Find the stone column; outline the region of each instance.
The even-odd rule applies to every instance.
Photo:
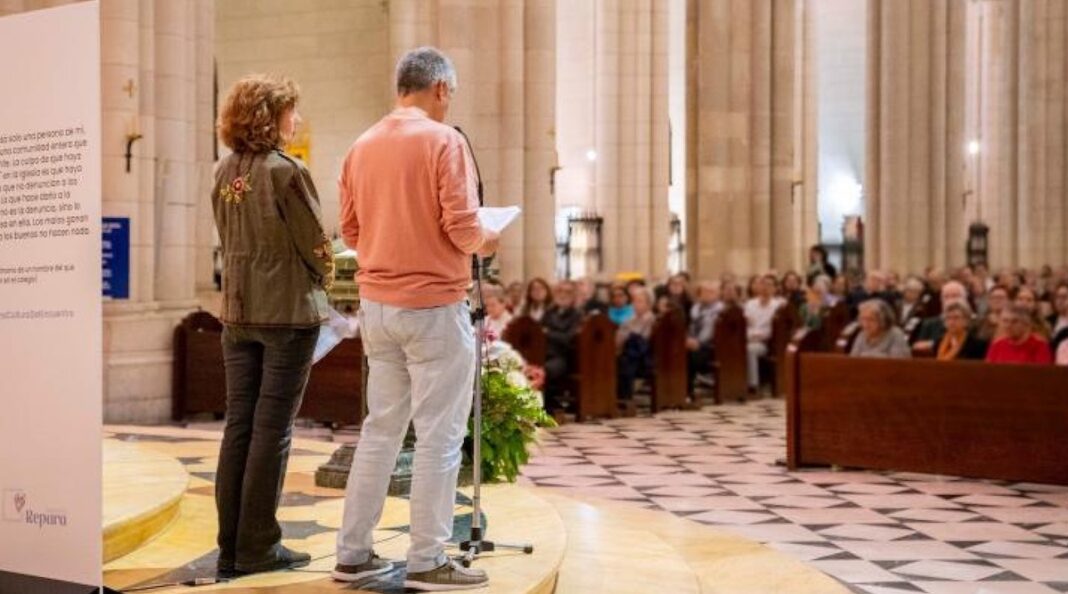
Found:
[[[905,272],[922,270],[929,265],[942,267],[960,263],[965,238],[958,222],[963,217],[964,173],[964,79],[959,74],[964,69],[964,5],[957,2],[898,2],[891,0],[870,0],[869,8],[868,158],[865,184],[866,262],[867,268],[887,268]]]
[[[527,0],[524,4],[524,82],[525,108],[522,116],[525,140],[522,202],[524,207],[522,270],[505,276],[513,281],[536,277],[552,278],[555,266],[555,244],[554,227],[555,207],[551,188],[553,169],[557,164],[555,145],[556,43],[556,0]]]
[[[170,417],[174,326],[196,306],[197,234],[198,203],[208,199],[211,165],[211,52],[197,46],[212,47],[214,3],[207,0],[188,2],[113,0],[102,3],[104,138],[104,214],[131,218],[131,298],[127,301],[105,303],[105,420],[109,422],[160,422]],[[125,135],[134,130],[145,137],[133,146],[135,155],[130,174],[125,172]]]
[[[804,241],[805,201],[797,199],[793,187],[799,176],[797,155],[801,145],[795,119],[804,113],[797,108],[807,83],[795,77],[801,45],[797,39],[805,12],[793,2],[710,0],[689,5],[696,24],[696,76],[694,108],[688,133],[694,137],[696,192],[692,197],[691,244],[695,249],[693,272],[700,276],[713,277],[727,271],[743,274],[762,272],[772,267],[789,268],[799,265],[798,246]],[[806,186],[816,180],[804,179]]]

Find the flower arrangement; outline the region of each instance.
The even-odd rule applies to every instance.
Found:
[[[552,427],[557,424],[545,411],[540,389],[544,381],[544,371],[537,367],[528,365],[519,353],[506,343],[491,336],[487,336],[482,377],[483,406],[482,427],[482,475],[485,482],[515,481],[521,467],[529,460],[528,445],[535,441],[538,427]],[[469,436],[474,430],[469,421]]]

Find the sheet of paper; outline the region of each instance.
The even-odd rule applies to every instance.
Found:
[[[358,331],[358,324],[356,318],[348,318],[342,315],[332,308],[329,308],[327,321],[322,325],[313,356],[313,364],[319,362],[343,340],[349,338],[354,338]]]
[[[483,227],[499,233],[501,232],[517,218],[521,213],[521,209],[516,206],[509,206],[507,207],[480,207],[478,213],[479,221]]]

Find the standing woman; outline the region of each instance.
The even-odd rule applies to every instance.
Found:
[[[218,513],[219,574],[230,577],[307,565],[311,556],[288,549],[281,542],[282,533],[276,515],[290,449],[293,424],[304,393],[321,324],[326,316],[326,294],[334,275],[333,253],[322,226],[319,201],[309,172],[301,162],[284,154],[280,148],[292,137],[300,121],[296,108],[300,92],[292,80],[268,75],[250,75],[236,82],[219,111],[218,134],[233,153],[221,160],[216,169],[212,201],[223,252],[223,346],[227,394],[226,423],[216,478],[216,501]]]

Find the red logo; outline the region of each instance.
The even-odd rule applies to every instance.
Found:
[[[20,492],[15,494],[14,499],[15,508],[18,513],[21,513],[26,504],[26,496],[24,492]]]

